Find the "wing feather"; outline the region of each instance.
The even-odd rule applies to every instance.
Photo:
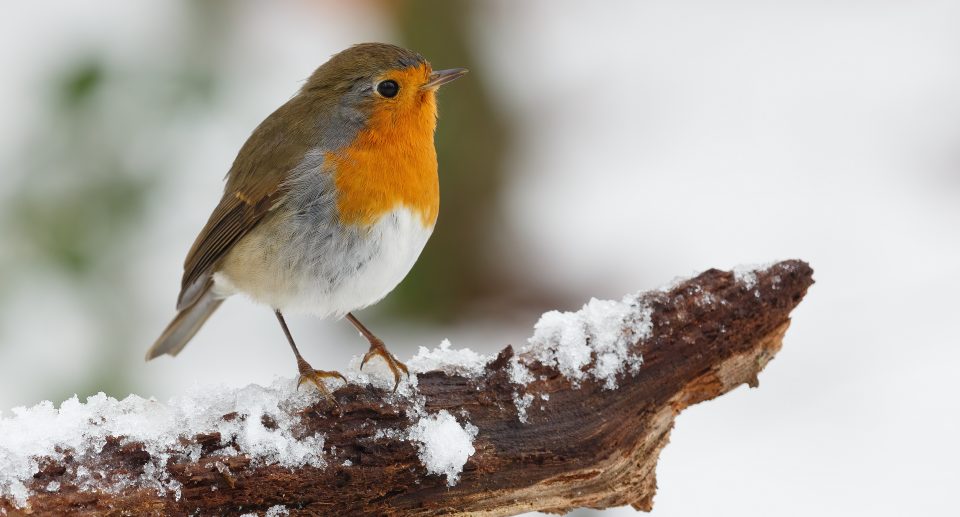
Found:
[[[260,222],[284,197],[286,187],[284,181],[290,171],[294,169],[312,146],[314,138],[308,124],[296,123],[297,119],[308,119],[296,97],[277,110],[261,123],[242,147],[228,174],[223,197],[194,243],[185,260],[178,310],[192,305],[203,291],[197,287],[205,285],[221,261],[237,242]]]

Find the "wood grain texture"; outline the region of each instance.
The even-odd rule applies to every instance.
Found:
[[[464,415],[480,430],[458,484],[449,488],[444,477],[428,474],[419,459],[416,446],[408,441],[375,436],[376,430],[391,429],[403,432],[410,424],[411,401],[402,398],[385,402],[386,393],[376,388],[347,385],[334,393],[342,408],[339,415],[321,402],[299,414],[305,432],[322,431],[326,436],[324,448],[331,458],[326,468],[287,469],[273,466],[255,466],[247,457],[218,457],[219,436],[195,436],[192,440],[204,447],[200,459],[172,458],[167,468],[182,485],[181,498],[147,489],[129,489],[113,493],[79,490],[72,482],[64,465],[48,461],[36,475],[28,509],[18,510],[0,499],[0,507],[10,514],[59,515],[235,515],[250,512],[262,514],[273,505],[283,505],[294,515],[512,515],[533,510],[561,513],[577,507],[604,508],[628,504],[640,510],[651,510],[656,487],[655,466],[678,413],[690,405],[714,398],[742,384],[757,385],[757,375],[779,350],[793,311],[813,282],[811,268],[802,261],[784,261],[756,274],[755,282],[738,281],[733,273],[711,270],[666,290],[645,295],[652,309],[653,334],[633,346],[644,356],[637,374],[620,376],[618,389],[610,390],[589,379],[576,386],[554,369],[530,360],[534,381],[520,391],[535,395],[526,423],[519,422],[513,399],[519,386],[510,382],[507,366],[514,349],[506,346],[480,377],[471,379],[432,371],[418,376],[419,390],[427,411],[448,410],[451,414]],[[148,460],[142,448],[116,440],[108,444],[97,458],[83,458],[91,471],[137,473]],[[53,493],[42,489],[54,480],[61,488]]]

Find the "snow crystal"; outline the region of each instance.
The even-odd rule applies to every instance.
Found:
[[[735,280],[743,285],[747,290],[754,288],[757,283],[757,273],[765,272],[778,263],[767,263],[765,264],[739,265],[732,269]],[[758,292],[756,296],[760,296]]]
[[[284,505],[276,505],[266,509],[268,510],[264,513],[264,517],[283,517],[291,515],[289,511]],[[250,512],[239,515],[242,517],[259,517],[259,514],[256,512]]]
[[[392,428],[381,428],[376,431],[373,437],[374,440],[385,439],[398,440],[404,438],[405,436],[402,432]]]
[[[62,459],[67,451],[78,457],[100,454],[109,437],[119,437],[122,443],[140,442],[150,457],[141,477],[96,481],[102,476],[81,466],[73,473],[82,488],[116,489],[134,484],[177,493],[181,487],[166,471],[167,460],[175,456],[199,459],[200,447],[182,445],[179,439],[206,433],[219,432],[224,446],[217,454],[246,454],[256,463],[297,467],[305,465],[323,466],[323,435],[294,436],[292,429],[298,421],[294,415],[312,401],[312,396],[296,391],[296,383],[289,379],[278,379],[269,387],[252,385],[239,389],[216,387],[196,388],[187,395],[173,399],[166,404],[132,395],[118,401],[101,393],[90,397],[83,403],[75,396],[65,401],[57,409],[49,400],[28,408],[15,408],[11,417],[0,415],[0,496],[8,497],[22,507],[29,496],[26,484],[38,470],[42,458]]]
[[[518,412],[518,418],[521,423],[527,423],[527,411],[534,399],[533,395],[528,393],[521,397],[518,393],[513,393],[513,400]]]
[[[456,485],[465,462],[474,453],[473,440],[479,431],[477,427],[466,421],[468,414],[461,409],[464,425],[460,424],[455,417],[445,410],[432,414],[427,414],[425,397],[416,390],[416,375],[411,375],[412,383],[407,385],[405,390],[405,383],[401,383],[397,396],[403,397],[409,404],[407,414],[413,423],[405,431],[394,428],[379,428],[374,433],[372,439],[409,440],[417,444],[419,459],[430,474],[445,475],[449,486]],[[444,351],[449,349],[449,342],[432,352],[427,351],[423,348],[418,356],[427,357],[432,355],[435,362],[431,366],[421,365],[424,369],[437,367],[440,363],[451,365],[450,356],[443,357]],[[457,363],[462,367],[466,363],[480,370],[493,358],[483,358],[475,353],[459,354],[463,351],[450,351],[466,361]],[[344,465],[352,464],[348,460]],[[460,372],[468,371],[460,368]]]
[[[612,389],[617,387],[617,375],[628,371],[635,372],[643,360],[639,355],[630,351],[631,344],[648,337],[652,334],[651,309],[638,295],[626,296],[620,301],[591,299],[579,312],[564,312],[552,311],[544,314],[534,327],[534,334],[522,352],[529,353],[546,365],[555,367],[564,375],[575,382],[581,381],[588,376],[603,382],[605,388]],[[593,368],[585,369],[595,359]]]
[[[418,443],[419,447],[419,458],[429,473],[446,475],[448,486],[453,486],[458,482],[460,473],[468,458],[476,452],[473,443],[479,429],[468,422],[462,427],[455,417],[445,410],[441,410],[437,413],[420,418],[410,429],[407,438]]]
[[[279,517],[288,516],[290,512],[284,505],[276,505],[267,509],[264,517]]]
[[[582,368],[590,361],[592,351],[587,342],[588,336],[584,323],[580,319],[578,313],[551,311],[542,315],[534,328],[534,336],[528,341],[532,344],[555,345],[554,347],[541,349],[546,357],[540,358],[546,364],[556,365],[565,376],[578,380],[583,377]]]
[[[440,347],[430,350],[425,347],[421,346],[416,356],[406,363],[411,372],[425,372],[435,370],[439,370],[449,374],[456,374],[468,377],[475,377],[482,374],[486,365],[495,358],[491,356],[479,354],[467,348],[461,349],[451,349],[451,342],[445,339],[441,342]]]
[[[755,271],[751,269],[736,269],[732,272],[734,273],[735,280],[743,284],[747,289],[751,289],[756,285],[757,281],[757,277]]]
[[[525,385],[528,384],[534,380],[534,376],[527,367],[520,362],[516,355],[509,360],[509,378],[512,383]]]
[[[695,299],[696,304],[701,307],[712,307],[718,302],[718,298],[712,293],[708,291],[704,291],[701,287],[697,286],[696,290],[700,297]]]

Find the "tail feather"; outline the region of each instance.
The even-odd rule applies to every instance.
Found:
[[[179,310],[177,315],[147,352],[146,359],[150,360],[164,354],[175,356],[181,351],[202,326],[214,311],[219,307],[223,300],[215,296],[209,286],[192,304]]]

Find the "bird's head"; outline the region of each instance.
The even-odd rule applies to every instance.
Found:
[[[436,92],[439,87],[464,75],[468,71],[463,68],[434,71],[429,63],[420,54],[394,45],[378,43],[366,43],[353,46],[337,54],[314,72],[303,87],[302,94],[324,101],[325,105],[337,111],[340,116],[359,121],[368,129],[406,128],[421,131],[427,129],[432,133],[436,123]]]

